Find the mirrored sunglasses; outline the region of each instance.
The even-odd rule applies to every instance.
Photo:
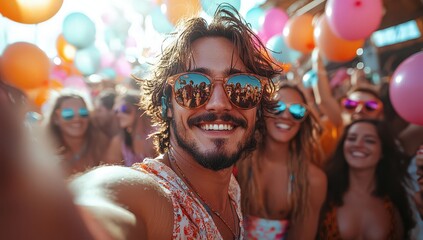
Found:
[[[282,115],[284,111],[288,109],[290,115],[294,121],[300,122],[304,121],[308,114],[308,110],[306,105],[305,104],[297,103],[286,103],[282,101],[278,101],[276,107],[273,109],[272,114],[277,115]]]
[[[64,120],[70,120],[74,118],[75,117],[75,113],[74,109],[70,108],[65,108],[61,110],[61,115]],[[89,116],[89,112],[87,108],[79,108],[78,111],[79,116],[82,118],[87,118]]]
[[[375,100],[362,101],[349,99],[348,98],[344,98],[341,103],[344,108],[349,111],[354,111],[357,107],[361,105],[365,111],[370,112],[372,112],[380,109],[381,108],[381,104],[379,101]]]
[[[132,112],[131,107],[126,104],[122,104],[122,105],[116,108],[115,111],[116,114],[120,112],[120,113],[129,114]]]
[[[244,73],[234,74],[224,78],[213,78],[203,73],[189,72],[185,72],[169,77],[167,83],[172,86],[174,96],[177,103],[182,107],[189,109],[194,109],[205,105],[210,99],[213,89],[214,83],[212,79],[223,81],[223,86],[226,94],[231,103],[236,107],[242,109],[251,109],[257,106],[262,97],[263,91],[267,78],[261,77],[254,74]]]

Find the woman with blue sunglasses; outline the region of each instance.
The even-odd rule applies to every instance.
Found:
[[[319,127],[314,116],[309,110],[304,96],[297,86],[281,83],[275,99],[277,103],[273,111],[264,113],[266,132],[260,137],[257,149],[252,156],[241,162],[238,167],[238,179],[240,183],[242,194],[242,202],[246,235],[247,239],[314,239],[317,229],[319,212],[323,203],[326,191],[326,178],[322,170],[317,167],[319,149],[316,139]]]
[[[52,102],[50,111],[46,116],[46,128],[52,140],[63,160],[63,165],[66,173],[70,175],[78,172],[82,172],[88,169],[99,165],[104,156],[104,151],[107,147],[108,143],[107,137],[98,129],[94,125],[85,101],[82,96],[74,92],[63,92]]]

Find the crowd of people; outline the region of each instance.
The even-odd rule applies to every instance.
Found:
[[[307,89],[298,81],[286,79],[284,70],[264,53],[266,48],[234,9],[227,5],[221,5],[210,23],[199,17],[184,21],[163,50],[148,80],[139,80],[140,90],[130,89],[119,93],[113,88],[104,89],[91,101],[75,91],[64,91],[49,100],[48,108],[40,121],[29,121],[26,114],[31,107],[23,92],[0,81],[0,157],[0,235],[5,239],[334,239],[421,239],[423,235],[423,127],[410,124],[399,117],[390,103],[388,85],[378,86],[351,79],[352,87],[340,97],[330,87],[330,79],[317,49],[310,60],[320,80],[315,88]]]

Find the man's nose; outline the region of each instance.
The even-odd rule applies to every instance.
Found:
[[[207,111],[217,111],[215,112],[224,111],[228,111],[232,109],[232,105],[225,92],[224,85],[221,83],[215,83],[213,86],[212,92],[209,100],[205,107]]]

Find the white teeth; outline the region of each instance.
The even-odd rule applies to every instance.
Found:
[[[228,124],[203,124],[205,125],[201,125],[201,129],[205,130],[216,131],[228,131],[233,129],[233,126]]]
[[[365,153],[356,151],[354,151],[350,154],[354,157],[364,157],[367,155]]]
[[[292,127],[289,125],[281,123],[277,123],[276,126],[278,128],[285,129],[283,130],[288,130]]]

